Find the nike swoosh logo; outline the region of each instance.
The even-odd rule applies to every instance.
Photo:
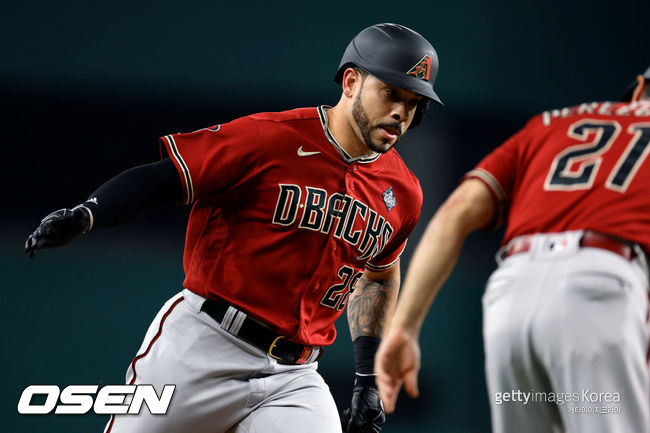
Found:
[[[298,150],[297,152],[298,156],[304,157],[305,156],[309,156],[319,154],[322,152],[318,151],[305,151],[303,150],[303,146],[301,146]]]

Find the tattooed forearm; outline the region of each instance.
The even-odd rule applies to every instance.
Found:
[[[392,278],[373,281],[361,276],[348,300],[347,313],[351,336],[353,341],[360,336],[369,336],[381,338],[386,323],[392,314],[394,309],[399,288],[399,279]]]

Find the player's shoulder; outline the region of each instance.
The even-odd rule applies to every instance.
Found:
[[[421,186],[418,178],[408,167],[395,148],[381,155],[377,162],[380,161],[385,175],[388,175],[392,178],[399,179],[404,189],[411,195],[411,199],[418,203],[422,204],[423,196]]]
[[[305,138],[312,138],[322,133],[322,126],[317,107],[307,107],[278,112],[265,112],[249,115],[248,118],[255,123],[258,130],[265,140],[287,139],[287,137],[299,136]]]
[[[419,186],[419,182],[415,174],[410,170],[401,156],[397,150],[394,147],[389,151],[383,154],[379,160],[383,160],[382,163],[388,168],[398,172],[404,175],[406,180],[412,183],[417,183]]]
[[[320,120],[317,107],[304,107],[278,112],[266,112],[258,113],[247,116],[254,121],[264,123],[287,123],[306,120]]]

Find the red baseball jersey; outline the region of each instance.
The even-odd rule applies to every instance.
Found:
[[[313,345],[330,345],[336,337],[334,322],[340,316],[351,290],[365,268],[376,271],[387,269],[396,263],[419,217],[422,195],[418,180],[408,169],[394,149],[384,154],[372,153],[352,159],[332,136],[327,127],[327,107],[297,109],[279,113],[261,113],[240,118],[228,123],[184,134],[169,135],[161,138],[162,150],[172,158],[182,181],[186,203],[194,203],[188,224],[184,255],[185,287],[203,296],[221,298],[276,328],[278,332],[299,343]]]
[[[647,159],[650,149],[650,102],[617,103],[597,102],[546,112],[531,119],[525,127],[482,160],[465,178],[479,178],[489,187],[499,205],[501,221],[507,221],[507,228],[503,243],[517,236],[542,232],[557,232],[570,230],[589,229],[617,236],[639,244],[650,252],[650,163]]]

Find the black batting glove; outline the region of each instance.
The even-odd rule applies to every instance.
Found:
[[[367,375],[362,376],[357,373],[350,408],[343,411],[342,420],[342,428],[344,433],[377,433],[381,431],[386,419],[383,404],[376,388],[374,375]]]
[[[51,213],[44,218],[36,229],[28,238],[25,243],[25,251],[31,259],[39,249],[59,247],[68,244],[89,231],[92,227],[92,214],[88,208],[82,205],[78,205],[72,209],[61,209]]]

